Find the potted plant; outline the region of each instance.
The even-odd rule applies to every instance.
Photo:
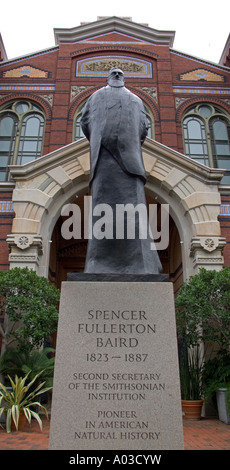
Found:
[[[208,401],[212,400],[215,406],[217,407],[219,419],[225,423],[230,425],[230,355],[225,351],[219,351],[216,357],[207,361],[204,368],[203,374],[204,392],[206,400]]]
[[[40,383],[35,389],[31,391],[32,386],[40,374],[37,374],[30,382],[26,384],[30,371],[23,377],[19,377],[16,375],[14,381],[9,375],[8,377],[13,391],[9,391],[4,385],[0,383],[0,416],[4,413],[6,413],[6,429],[8,433],[11,432],[11,427],[13,423],[17,431],[19,428],[20,421],[26,421],[31,422],[32,417],[36,419],[42,431],[42,421],[38,413],[33,409],[36,407],[40,408],[45,414],[48,420],[48,414],[46,408],[42,405],[36,399],[37,396],[51,389],[51,387],[43,388],[45,383],[45,382]]]
[[[209,351],[209,357],[213,350],[219,350],[221,355],[229,356],[230,332],[230,267],[226,267],[219,271],[208,271],[204,269],[200,270],[199,274],[190,277],[182,286],[175,302],[176,310],[178,337],[183,338],[187,348],[190,350],[201,346],[200,351]],[[208,361],[212,359],[207,358],[207,354],[203,353],[203,361],[200,360],[201,369],[200,374],[201,383],[204,387],[203,391],[207,400],[207,365],[204,367],[204,363],[209,364],[210,368],[209,375],[214,378],[216,370],[216,364]],[[195,380],[193,374],[191,380]],[[222,383],[222,379],[217,382]],[[181,365],[184,362],[180,361]]]
[[[202,378],[203,360],[201,352],[201,348],[197,346],[193,348],[189,348],[185,345],[180,357],[180,373],[181,389],[182,407],[185,419],[201,419],[201,415],[203,403],[202,392]]]

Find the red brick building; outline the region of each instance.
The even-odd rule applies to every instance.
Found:
[[[134,23],[128,18],[103,17],[92,23],[80,25],[72,29],[54,29],[56,46],[8,61],[1,37],[0,76],[0,269],[5,270],[10,267],[26,265],[35,269],[39,274],[47,276],[59,286],[68,271],[83,271],[87,242],[84,238],[64,240],[60,233],[64,217],[61,213],[64,204],[77,203],[83,212],[84,196],[89,194],[89,144],[83,137],[79,123],[83,104],[92,93],[106,84],[106,76],[113,65],[123,68],[127,87],[143,100],[150,125],[149,134],[143,147],[143,156],[147,174],[146,193],[148,204],[165,203],[170,207],[169,246],[159,252],[165,272],[169,272],[176,290],[184,278],[196,273],[201,265],[209,269],[217,269],[230,264],[230,95],[229,37],[218,65],[174,50],[173,45],[175,33],[171,31],[157,31],[146,25]]]

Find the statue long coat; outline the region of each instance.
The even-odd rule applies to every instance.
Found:
[[[106,86],[94,93],[89,99],[83,109],[81,123],[82,129],[85,135],[90,141],[90,166],[91,170],[90,181],[93,180],[100,152],[101,144],[114,155],[118,162],[128,173],[141,177],[145,183],[145,171],[142,158],[141,146],[147,134],[147,123],[145,111],[141,99],[124,87],[114,88],[116,87]]]
[[[142,157],[141,146],[147,134],[147,123],[146,116],[142,101],[135,95],[124,87],[116,87],[106,86],[94,93],[89,99],[83,109],[81,122],[82,130],[90,142],[90,183],[92,191],[92,210],[99,204],[109,204],[114,214],[113,227],[114,239],[103,239],[99,240],[94,236],[88,242],[85,272],[90,273],[130,273],[141,274],[158,273],[162,270],[157,252],[150,250],[150,237],[144,240],[139,238],[139,219],[135,218],[136,232],[136,238],[130,240],[127,236],[123,239],[116,239],[116,223],[115,216],[117,204],[131,204],[135,207],[139,204],[146,205],[144,187],[146,175]],[[92,226],[96,221],[99,217],[93,217]]]

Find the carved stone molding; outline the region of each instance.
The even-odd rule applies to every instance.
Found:
[[[26,265],[29,263],[31,263],[38,264],[39,260],[39,258],[35,255],[24,255],[12,254],[12,252],[9,256],[9,259],[10,263],[20,263],[20,265]]]
[[[90,88],[92,87],[88,86],[72,86],[71,88],[71,92],[70,101],[72,101],[77,96],[81,93]]]
[[[28,248],[32,243],[31,237],[29,238],[28,236],[24,235],[18,237],[16,238],[15,236],[15,242],[17,246],[23,250]]]
[[[228,99],[224,99],[223,101],[230,106],[230,100]]]
[[[50,105],[52,108],[53,104],[53,94],[41,94],[40,97],[47,101]]]
[[[36,247],[38,254],[42,254],[43,252],[43,248],[42,239],[41,237],[28,234],[10,234],[7,239],[8,247],[9,247],[9,251],[12,252],[13,247],[16,247],[23,251],[28,249],[31,247]]]
[[[193,263],[194,267],[204,266],[209,269],[215,269],[218,264],[221,268],[223,264],[223,259],[222,252],[223,254],[223,249],[226,243],[226,239],[223,237],[193,237],[191,241],[190,257],[193,257]],[[210,257],[210,252],[212,254]]]
[[[175,98],[175,102],[176,108],[177,108],[186,101],[189,99],[185,98],[177,97]]]
[[[204,258],[198,257],[194,260],[197,263],[195,264],[206,265],[213,265],[220,264],[222,267],[223,263],[223,258],[222,256],[220,257],[214,258],[210,258],[202,257]]]
[[[226,241],[224,237],[194,237],[191,241],[191,248],[190,255],[193,255],[194,251],[198,249],[203,249],[204,251],[211,252],[215,251],[216,249],[223,250],[224,247],[226,243]]]
[[[157,88],[155,87],[137,87],[141,90],[145,93],[147,93],[157,104],[158,100],[157,93]]]
[[[218,246],[218,239],[210,238],[206,238],[206,239],[201,241],[201,245],[206,251],[211,252],[215,250]]]

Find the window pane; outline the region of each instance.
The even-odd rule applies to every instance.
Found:
[[[2,182],[6,180],[6,172],[5,171],[1,171],[0,169],[0,181]]]
[[[2,155],[4,156],[0,156],[0,167],[2,168],[7,166],[8,164],[8,156],[6,155]]]
[[[4,117],[1,119],[0,126],[0,136],[5,137],[11,137],[12,135],[14,124],[14,120],[13,118],[8,116],[9,117]]]
[[[26,152],[36,152],[37,146],[37,142],[35,141],[24,141],[23,151]]]
[[[211,115],[211,111],[210,107],[206,106],[200,106],[199,108],[199,112],[202,116],[207,117]]]
[[[152,124],[151,120],[149,116],[146,116],[148,125],[148,129],[147,136],[150,138],[152,138]]]
[[[221,182],[221,184],[223,184],[230,185],[230,174],[225,175],[222,179]]]
[[[228,137],[227,128],[226,124],[222,121],[215,121],[213,124],[214,139],[217,140],[223,140],[228,141]]]
[[[8,152],[10,149],[11,145],[11,141],[7,140],[0,140],[0,152]]]
[[[77,118],[76,123],[76,136],[75,140],[77,140],[83,137],[85,137],[80,124],[81,116],[81,115]]]
[[[38,107],[33,104],[33,110],[41,111],[39,107]]]
[[[7,181],[9,176],[8,165],[13,163],[13,160],[15,144],[17,125],[17,117],[15,114],[15,118],[7,112],[4,116],[3,113],[0,118],[0,181]]]
[[[191,143],[190,146],[190,150],[191,154],[200,155],[201,155],[205,152],[203,152],[203,147],[202,143],[199,143],[195,144]]]
[[[36,159],[36,155],[32,156],[31,155],[27,156],[23,155],[25,156],[22,156],[21,160],[21,164],[23,165],[32,161]]]
[[[201,158],[194,158],[194,160],[204,165],[207,165],[208,167],[208,163],[207,159]]]
[[[19,103],[18,103],[16,107],[16,111],[20,114],[22,114],[28,111],[29,107],[27,103],[21,102]]]
[[[35,117],[30,117],[32,118],[27,119],[25,133],[26,136],[38,136],[39,134],[40,121],[39,118]]]
[[[228,144],[216,144],[216,150],[217,156],[220,155],[224,155],[229,156],[230,159],[230,149]]]
[[[230,158],[228,159],[224,159],[218,158],[218,168],[227,169],[225,170],[230,170]]]
[[[190,139],[201,139],[201,127],[200,123],[196,120],[189,120],[188,123],[188,135]]]
[[[230,162],[230,149],[228,131],[227,122],[225,122],[224,117],[222,121],[221,118],[216,118],[216,120],[211,122],[212,140],[212,145],[214,161],[215,167],[224,169],[228,170],[228,174],[225,174],[221,181],[221,184],[229,184],[230,182],[229,178]]]

